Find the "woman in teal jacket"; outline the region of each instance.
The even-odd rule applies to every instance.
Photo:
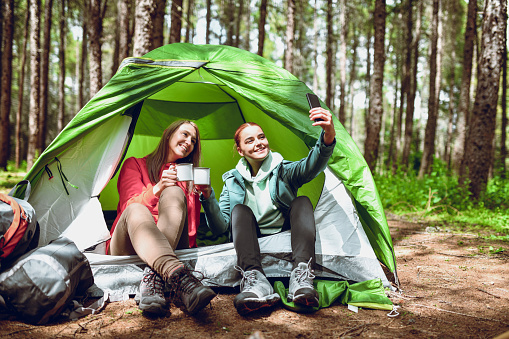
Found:
[[[238,270],[242,273],[241,292],[234,300],[234,304],[239,314],[243,315],[255,310],[276,304],[280,298],[266,278],[262,267],[258,238],[291,229],[291,239],[293,268],[290,279],[288,300],[310,306],[318,306],[318,293],[314,290],[312,282],[314,277],[312,271],[315,260],[315,241],[316,231],[312,205],[308,197],[303,196],[297,197],[297,192],[300,187],[313,179],[324,170],[335,146],[335,132],[330,111],[321,108],[312,108],[309,116],[313,126],[320,126],[323,130],[316,144],[310,151],[308,156],[298,161],[287,161],[278,153],[270,151],[269,144],[261,127],[254,123],[245,123],[238,128],[234,137],[237,150],[242,157],[236,167],[223,175],[224,186],[218,202],[211,187],[201,190],[201,200],[209,226],[216,235],[230,230],[237,256]]]

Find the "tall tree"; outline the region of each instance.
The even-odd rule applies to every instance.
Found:
[[[339,63],[340,79],[340,97],[339,95],[340,103],[339,112],[338,116],[341,123],[345,126],[346,120],[346,105],[345,101],[346,83],[346,71],[347,49],[347,37],[348,29],[347,31],[346,8],[346,0],[340,0],[340,5],[339,22],[341,35],[340,42],[340,53],[339,51],[340,59]]]
[[[438,34],[439,12],[439,8],[440,0],[433,0],[433,11],[431,25],[431,41],[430,64],[430,74],[429,79],[430,83],[428,105],[428,116],[425,130],[423,154],[421,160],[421,164],[418,175],[422,178],[426,174],[430,172],[433,161],[433,158],[435,150],[435,142],[437,119],[438,112],[436,102],[438,100],[436,91],[437,85],[437,68],[438,46]]]
[[[132,9],[132,1],[128,0],[118,0],[117,4],[118,8],[118,19],[119,25],[118,29],[119,33],[118,56],[118,60],[117,65],[120,65],[123,59],[127,58],[130,54],[130,47],[133,33],[131,29],[131,25],[130,21]]]
[[[244,21],[246,25],[244,32],[244,49],[248,51],[250,51],[250,45],[251,19],[251,10],[250,1],[247,1],[247,4],[244,17]]]
[[[206,0],[206,35],[205,40],[206,38],[206,44],[210,44],[210,35],[211,17],[211,0]]]
[[[238,47],[239,47],[241,38],[241,23],[243,18],[244,10],[244,2],[243,0],[239,0],[238,3],[238,11],[235,20],[235,37],[234,39],[233,46]]]
[[[60,0],[60,5],[59,36],[59,64],[60,68],[59,75],[59,87],[58,94],[59,100],[57,125],[58,131],[62,130],[65,124],[65,85],[66,69],[65,65],[66,61],[66,56],[65,52],[66,46],[66,13],[65,9],[66,5],[66,0]]]
[[[463,160],[466,143],[467,130],[470,107],[470,91],[471,85],[474,45],[476,34],[477,0],[470,0],[468,6],[464,44],[462,67],[462,78],[459,98],[457,129],[457,134],[452,155],[452,167],[460,176],[463,172]]]
[[[1,74],[0,111],[0,168],[6,169],[10,151],[10,122],[11,100],[12,78],[12,62],[13,46],[14,24],[14,0],[7,0],[0,8],[4,13],[5,18],[3,24],[4,33],[2,35],[3,42],[2,40],[3,49],[1,57]]]
[[[405,116],[405,128],[404,143],[401,164],[408,168],[409,164],[409,158],[412,141],[415,104],[415,99],[417,91],[417,68],[419,56],[419,46],[421,31],[421,24],[424,8],[424,0],[417,0],[419,7],[415,28],[415,33],[411,45],[413,51],[412,54],[412,61],[410,69],[410,87],[408,95],[406,115]]]
[[[502,91],[501,106],[502,110],[501,125],[501,140],[500,151],[501,173],[501,178],[506,178],[507,166],[506,167],[507,149],[506,145],[507,137],[507,87],[507,60],[508,56],[507,49],[507,29],[504,37],[505,41],[503,45],[504,47],[503,63],[502,70]]]
[[[45,146],[47,131],[48,104],[49,70],[49,57],[51,46],[52,9],[53,5],[53,0],[46,0],[45,3],[44,16],[43,35],[42,52],[41,56],[40,97],[39,129],[38,142],[37,148],[41,150],[45,150]]]
[[[294,64],[293,60],[294,56],[294,49],[295,27],[295,0],[287,0],[287,25],[286,34],[285,65],[285,69],[292,73],[294,72]]]
[[[193,32],[193,26],[194,28],[193,21],[194,2],[193,0],[189,0],[187,1],[186,14],[186,25],[185,42],[189,43],[192,42]]]
[[[171,9],[171,23],[170,28],[169,43],[177,43],[181,41],[182,16],[182,10],[183,0],[172,0]]]
[[[333,82],[332,80],[334,63],[333,54],[334,35],[333,28],[333,7],[332,0],[327,0],[327,30],[326,53],[326,98],[325,102],[327,107],[333,109],[332,105],[333,101]]]
[[[265,37],[265,27],[267,15],[267,1],[269,0],[261,0],[259,13],[258,34],[258,49],[257,54],[261,56],[263,56]]]
[[[486,0],[484,9],[481,50],[478,79],[470,129],[465,156],[465,165],[468,170],[468,177],[470,181],[469,189],[474,198],[478,198],[485,189],[488,181],[488,172],[493,160],[493,144],[495,132],[498,95],[502,65],[502,59],[504,55],[504,45],[507,26],[507,0]]]
[[[385,38],[386,4],[385,0],[376,0],[374,14],[374,49],[373,72],[371,79],[370,98],[370,107],[369,116],[367,120],[366,132],[366,136],[364,144],[364,156],[370,169],[374,171],[378,155],[378,151],[380,138],[380,133],[383,110],[383,78],[385,59],[385,53],[384,44]]]
[[[38,151],[37,148],[37,143],[39,132],[39,114],[40,92],[40,18],[40,14],[41,10],[40,5],[40,0],[30,0],[30,66],[30,84],[31,88],[30,92],[29,125],[29,136],[27,160],[27,169],[30,169],[34,163]]]
[[[15,151],[15,167],[19,169],[22,159],[22,153],[24,153],[22,149],[22,145],[23,143],[21,135],[21,129],[22,118],[24,90],[25,71],[28,37],[28,33],[30,26],[30,10],[26,11],[25,20],[23,43],[22,48],[22,53],[19,71],[18,101],[18,108],[16,113],[15,132],[15,138],[16,142]],[[27,3],[29,7],[30,0],[28,0]]]
[[[313,38],[314,36],[313,43],[313,91],[316,93],[318,90],[318,47],[317,49],[319,36],[318,25],[318,5],[317,0],[314,1],[313,16]]]
[[[102,0],[89,0],[89,23],[88,27],[89,45],[89,49],[90,51],[89,56],[90,96],[93,97],[102,87],[102,42],[103,22],[104,12],[106,8],[106,1],[104,1],[104,6]]]
[[[233,0],[227,0],[227,5],[226,3],[225,10],[224,23],[226,27],[226,35],[227,33],[225,45],[233,46],[234,38],[234,27],[235,19],[234,21],[235,7],[235,1]]]
[[[152,30],[151,34],[152,38],[152,44],[151,49],[154,49],[163,46],[164,42],[163,32],[164,30],[164,19],[166,11],[166,0],[154,0],[155,6],[152,19]]]
[[[144,0],[136,2],[135,13],[135,27],[133,43],[133,56],[139,57],[149,52],[152,48],[153,37],[152,35],[154,31],[153,26],[153,18],[154,18],[157,5],[154,0]]]

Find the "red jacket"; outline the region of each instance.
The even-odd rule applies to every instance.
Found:
[[[117,186],[119,194],[119,201],[117,209],[117,215],[110,232],[111,236],[113,234],[115,227],[121,215],[127,206],[133,203],[140,203],[146,206],[152,214],[156,223],[158,219],[158,206],[159,198],[153,194],[153,186],[150,181],[146,163],[146,157],[142,158],[136,158],[132,157],[125,160],[119,175]],[[178,186],[182,188],[186,195],[187,203],[189,238],[190,247],[196,247],[196,234],[200,219],[200,212],[201,206],[198,194],[188,193],[183,182],[178,182]],[[169,168],[172,163],[167,163],[161,168],[160,173]],[[109,240],[107,246],[106,253],[108,253],[109,247]]]

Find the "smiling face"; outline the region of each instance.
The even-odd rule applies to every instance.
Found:
[[[179,159],[187,157],[194,149],[197,140],[196,133],[196,129],[190,124],[184,123],[175,131],[169,139],[168,144],[169,149],[167,162],[174,162]]]
[[[263,131],[259,126],[254,125],[245,127],[239,134],[239,141],[237,146],[237,150],[240,155],[245,157],[247,161],[251,164],[254,162],[262,162],[266,158],[268,154],[270,149],[268,140],[267,140]]]

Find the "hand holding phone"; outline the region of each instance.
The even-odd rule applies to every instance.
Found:
[[[307,93],[306,95],[310,108],[311,109],[317,107],[321,107],[321,105],[318,96],[315,96],[317,95],[311,93]],[[324,120],[322,119],[315,119],[315,122],[322,121]]]

